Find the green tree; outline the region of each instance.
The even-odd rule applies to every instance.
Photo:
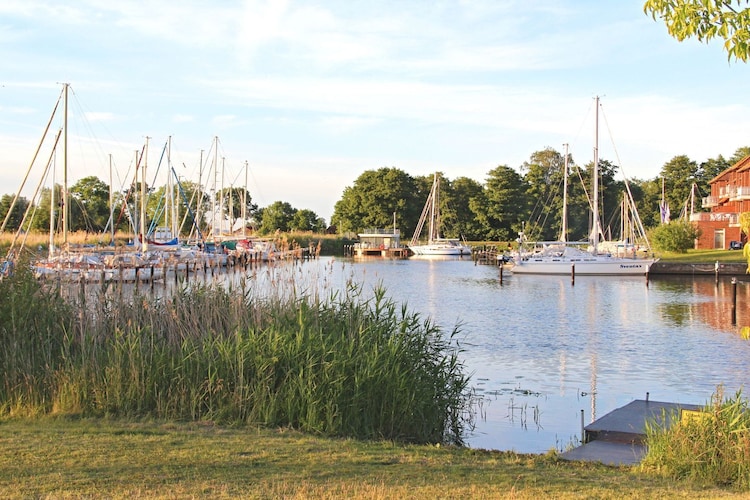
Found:
[[[68,227],[73,231],[82,230],[96,232],[104,231],[109,218],[109,186],[95,176],[88,176],[81,179],[69,189],[71,196],[71,219]]]
[[[650,231],[649,235],[649,239],[654,248],[659,251],[664,251],[684,253],[689,249],[694,248],[695,241],[700,235],[700,230],[696,226],[689,222],[683,221],[671,221],[670,223],[657,226]]]
[[[470,207],[483,228],[486,240],[508,241],[515,239],[518,233],[523,227],[523,223],[528,215],[526,194],[528,187],[523,177],[516,171],[506,165],[501,165],[488,172],[483,196],[476,196],[470,200]]]
[[[525,231],[527,238],[534,240],[555,240],[559,238],[561,230],[565,158],[561,153],[549,147],[531,154],[529,161],[523,163],[521,168],[527,188],[527,199],[533,203]]]
[[[325,220],[317,215],[314,211],[307,209],[300,209],[295,212],[290,225],[290,230],[295,231],[311,231],[317,233],[324,232],[326,228]]]
[[[484,189],[480,183],[467,177],[458,177],[450,183],[450,200],[453,210],[455,227],[446,229],[455,234],[463,235],[466,239],[476,241],[487,239],[486,234],[482,226],[479,222],[478,216],[484,212],[484,205],[480,203],[473,203],[474,200],[483,200]],[[476,213],[472,208],[472,204],[481,206]]]
[[[750,155],[750,146],[745,146],[737,149],[733,155],[729,160],[730,166]]]
[[[294,218],[296,211],[288,202],[276,201],[264,209],[262,213],[262,217],[259,230],[263,234],[269,234],[277,231],[282,232],[286,232],[290,231],[292,222]]]
[[[346,187],[340,200],[335,204],[332,222],[340,233],[357,232],[367,228],[375,228],[392,227],[395,213],[397,227],[413,231],[417,223],[428,192],[422,192],[414,178],[399,169],[383,167],[377,170],[366,171],[356,179],[353,186]]]
[[[10,208],[14,201],[15,195],[5,194],[0,199],[0,227],[5,222],[7,216],[7,222],[5,225],[5,231],[16,231],[20,226],[24,216],[24,214],[29,205],[29,201],[24,196],[19,196],[11,211]],[[10,209],[10,217],[8,215]]]
[[[664,21],[670,35],[680,41],[694,37],[704,43],[716,38],[724,39],[724,46],[729,60],[733,59],[745,62],[750,58],[750,0],[647,0],[644,5],[644,12],[651,15],[654,20],[659,19]]]
[[[699,183],[703,178],[700,168],[696,162],[691,160],[685,155],[680,155],[674,157],[662,167],[661,174],[665,187],[665,196],[671,210],[675,210],[679,215],[679,208],[689,199],[693,183]]]

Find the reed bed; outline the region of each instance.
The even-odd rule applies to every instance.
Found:
[[[295,282],[292,271],[286,276],[292,287],[275,278],[274,292],[249,278],[232,285],[190,283],[160,298],[136,293],[127,300],[116,294],[99,293],[95,299],[81,295],[76,303],[61,299],[57,291],[41,287],[24,271],[0,283],[0,369],[6,375],[0,390],[0,415],[63,414],[186,421],[208,420],[228,425],[286,426],[321,435],[394,440],[417,443],[459,443],[472,418],[470,390],[453,341],[458,331],[445,335],[432,321],[392,302],[380,288],[367,300],[354,284],[345,292],[324,294]]]
[[[676,423],[668,427],[647,422],[647,438],[648,452],[641,465],[642,469],[678,479],[689,478],[705,484],[731,486],[746,491],[750,488],[750,413],[748,413],[748,401],[742,397],[741,391],[736,392],[734,396],[725,398],[723,388],[719,386],[702,412],[689,419],[680,419],[679,415],[664,415]],[[661,418],[662,422],[666,422],[667,418]]]

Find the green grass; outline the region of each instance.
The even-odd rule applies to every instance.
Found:
[[[652,423],[647,424],[647,435],[648,453],[642,464],[642,469],[677,479],[688,478],[706,484],[724,484],[750,491],[750,414],[748,410],[748,401],[743,399],[740,390],[734,396],[725,399],[722,386],[712,396],[711,401],[696,418],[680,420],[678,415],[663,416],[661,420],[665,422],[669,416],[675,423],[668,428]]]
[[[0,421],[0,498],[215,498],[370,499],[433,498],[475,499],[562,499],[743,498],[744,493],[728,488],[709,487],[642,473],[638,469],[561,461],[554,454],[526,455],[443,446],[398,444],[391,441],[369,441],[322,438],[287,429],[229,428],[206,422],[185,423],[131,422],[103,419],[44,418],[40,419],[7,419]]]
[[[713,263],[717,261],[724,263],[747,263],[742,251],[732,250],[698,250],[690,249],[686,253],[666,252],[659,252],[655,255],[665,262],[686,263],[693,263],[698,264]]]

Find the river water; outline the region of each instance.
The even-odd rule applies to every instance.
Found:
[[[627,277],[577,276],[574,284],[569,276],[514,275],[506,270],[501,283],[499,267],[476,265],[470,260],[417,258],[394,260],[376,258],[361,260],[326,257],[294,264],[286,263],[256,267],[246,273],[231,272],[202,279],[252,287],[258,293],[318,294],[322,296],[359,286],[363,298],[371,297],[375,288],[384,287],[389,297],[439,324],[447,335],[457,325],[460,356],[477,397],[475,424],[466,438],[470,447],[541,454],[554,448],[561,451],[580,442],[582,420],[584,425],[637,398],[704,405],[721,384],[729,396],[750,380],[750,341],[743,337],[743,327],[750,327],[750,281],[732,285],[730,276],[722,276],[717,284],[713,276]],[[732,302],[736,290],[736,323],[732,324]]]
[[[471,260],[415,258],[404,260],[371,259],[357,260],[323,258],[301,264],[295,273],[314,277],[324,288],[341,289],[355,282],[361,285],[365,295],[381,284],[395,301],[407,304],[409,309],[434,319],[447,333],[458,325],[461,356],[479,400],[474,428],[466,440],[471,447],[541,454],[553,448],[561,450],[579,442],[582,418],[585,424],[633,400],[649,398],[660,401],[705,404],[720,384],[732,395],[750,378],[750,342],[741,335],[741,327],[749,325],[750,283],[731,284],[729,276],[721,277],[717,286],[713,276],[667,277],[584,277],[548,276],[514,275],[506,271],[501,284],[499,268],[474,264]],[[737,325],[732,324],[733,291],[737,292]]]

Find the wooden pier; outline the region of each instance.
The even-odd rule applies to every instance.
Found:
[[[644,400],[636,400],[603,416],[583,428],[583,445],[560,455],[562,459],[577,461],[592,461],[612,465],[637,465],[646,454],[645,433],[646,422],[650,421],[668,427],[676,423],[674,416],[680,417],[682,410],[699,411],[704,407],[698,405],[654,401]]]

